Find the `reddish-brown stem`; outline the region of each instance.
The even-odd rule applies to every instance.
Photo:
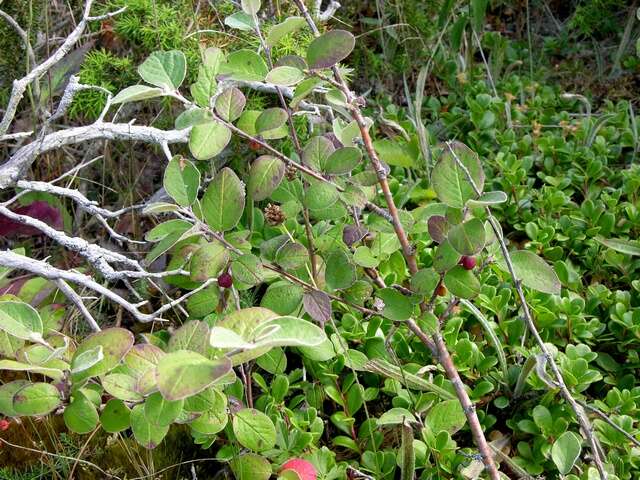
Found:
[[[358,125],[367,154],[375,171],[391,217],[395,232],[401,245],[404,257],[411,274],[415,274],[418,270],[414,250],[400,221],[399,214],[389,187],[385,170],[375,150],[364,118],[358,105],[358,101],[341,75],[337,66],[333,66],[332,70],[335,81],[346,97],[351,115]],[[483,458],[483,462],[492,480],[499,480],[500,476],[475,411],[475,407],[471,402],[465,390],[459,375],[439,330],[433,333],[433,342],[412,319],[407,321],[410,330],[428,347],[437,351],[438,358],[454,388],[470,425],[474,440]],[[315,23],[309,14],[302,0],[294,0],[309,26],[316,37],[320,35]],[[421,308],[425,308],[424,303]]]

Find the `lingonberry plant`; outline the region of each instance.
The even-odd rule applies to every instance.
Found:
[[[153,245],[142,264],[74,238],[2,205],[0,210],[8,219],[39,230],[84,257],[106,280],[159,279],[188,293],[148,314],[83,273],[60,270],[12,251],[0,253],[0,265],[32,272],[51,280],[79,307],[96,333],[77,344],[28,304],[6,295],[0,303],[0,369],[32,373],[34,380],[19,379],[0,386],[0,414],[16,418],[61,413],[69,430],[84,435],[99,427],[110,433],[129,431],[147,449],[158,447],[173,425],[187,425],[195,443],[216,450],[217,459],[228,463],[236,478],[268,479],[275,471],[284,479],[390,478],[398,466],[402,479],[411,479],[425,466],[428,447],[436,462],[453,448],[451,435],[468,426],[468,457],[444,461],[430,475],[448,475],[458,469],[499,480],[501,463],[518,472],[518,466],[505,460],[498,442],[489,443],[484,433],[490,420],[474,403],[480,396],[459,377],[461,354],[452,357],[447,340],[461,325],[451,320],[461,308],[476,316],[499,363],[499,375],[492,379],[504,393],[519,399],[533,371],[553,395],[558,393],[574,417],[558,434],[551,456],[561,475],[571,472],[586,444],[595,475],[607,479],[608,465],[583,407],[576,398],[578,383],[567,386],[555,352],[539,334],[524,293],[530,289],[548,297],[562,293],[557,273],[535,252],[510,248],[491,209],[509,198],[503,191],[486,191],[482,159],[460,141],[448,141],[428,148],[435,165],[426,170],[438,201],[410,210],[401,208],[388,180],[390,167],[403,167],[402,157],[381,153],[369,134],[375,121],[363,113],[364,102],[347,82],[352,73],[341,64],[354,49],[355,37],[345,30],[320,31],[302,1],[295,1],[300,13],[264,31],[259,16],[260,0],[243,0],[227,24],[256,35],[259,50],[224,51],[215,47],[204,49],[195,84],[184,85],[187,61],[181,51],[156,51],[137,68],[142,81],[111,97],[97,123],[41,142],[41,150],[83,138],[140,139],[160,145],[168,161],[162,178],[167,201],[148,203],[142,212],[159,220],[144,238]],[[473,304],[488,277],[510,283],[520,303],[523,338],[530,334],[537,345],[524,366],[509,366],[494,327]],[[175,330],[142,334],[137,344],[131,331],[118,327],[101,329],[67,283],[74,283],[93,290],[125,308],[139,322],[153,322],[184,303],[189,320]],[[172,131],[103,121],[112,106],[164,97],[181,109]],[[21,174],[38,153],[18,152],[3,170],[2,185],[44,189],[74,199],[103,220],[111,214],[66,189],[21,180]],[[337,465],[334,457],[318,444],[326,425],[321,410],[325,395],[340,407],[329,418],[337,434],[332,444],[361,456],[360,466]],[[274,57],[272,52],[285,35],[304,29],[313,34],[304,56]],[[447,377],[424,379],[422,366],[402,364],[395,349],[443,372]],[[272,107],[248,110],[247,91],[272,93]],[[398,432],[398,456],[381,449],[382,429]],[[230,161],[222,154],[232,141],[246,146],[244,156]],[[311,371],[323,386],[290,387]],[[393,399],[379,408],[370,407],[382,390]],[[365,387],[370,375],[383,377],[384,387]],[[162,256],[170,258],[164,271],[151,271]],[[364,332],[364,351],[355,347],[356,331]],[[71,82],[62,103],[83,87]],[[294,374],[284,375],[287,360],[301,367]],[[253,368],[256,364],[273,377],[270,383]],[[188,150],[173,154],[174,144],[188,143]],[[284,398],[295,388],[299,390],[289,403]]]

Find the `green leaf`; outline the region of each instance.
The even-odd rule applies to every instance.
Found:
[[[485,244],[485,232],[484,223],[476,217],[466,222],[453,226],[448,233],[448,241],[455,250],[462,255],[474,255],[482,250]]]
[[[516,276],[522,281],[523,285],[538,291],[551,294],[560,294],[561,290],[561,285],[556,273],[543,259],[534,253],[526,250],[510,251],[510,255]],[[500,259],[499,264],[505,271],[506,269],[503,259]]]
[[[376,292],[376,296],[380,298],[384,303],[383,316],[392,320],[399,321],[406,320],[412,316],[413,312],[413,304],[410,298],[404,295],[394,288],[385,288]]]
[[[270,47],[277,45],[280,41],[283,38],[287,35],[296,31],[305,25],[306,22],[303,17],[297,16],[286,17],[284,21],[271,27],[266,38],[266,44]]]
[[[432,295],[440,280],[440,275],[432,268],[425,268],[420,270],[411,277],[411,289],[417,294],[423,296]]]
[[[261,5],[261,1],[259,0],[241,0],[241,7],[244,12],[249,15],[254,16],[256,15],[259,10]]]
[[[59,391],[55,386],[47,383],[33,383],[24,386],[14,393],[12,407],[17,414],[23,416],[36,416],[45,415],[53,411],[62,403]]]
[[[0,414],[9,417],[15,417],[20,415],[16,412],[13,406],[13,397],[19,390],[26,386],[31,384],[28,380],[15,380],[10,382],[0,385]]]
[[[105,376],[102,380],[102,385],[106,392],[116,398],[126,401],[135,402],[143,400],[143,396],[136,390],[136,379],[132,376],[122,373],[113,373]]]
[[[146,82],[169,91],[177,90],[184,80],[186,73],[186,57],[181,51],[175,50],[164,52],[160,51],[152,53],[138,68],[138,73]]]
[[[304,265],[309,258],[307,249],[301,244],[297,242],[288,242],[278,249],[276,256],[276,263],[285,270],[294,270]]]
[[[195,352],[182,350],[169,353],[161,358],[158,363],[156,377],[159,391],[165,399],[173,401],[183,399],[196,394],[207,388],[217,380],[231,371],[231,362],[226,358],[211,360]]]
[[[189,320],[176,330],[169,340],[167,347],[167,352],[172,352],[180,350],[188,350],[205,355],[208,350],[209,327],[207,323],[199,320]]]
[[[76,390],[73,394],[73,399],[69,405],[65,408],[63,415],[65,424],[73,433],[84,434],[91,432],[95,428],[98,423],[99,419],[98,413],[94,404],[80,391]]]
[[[200,184],[200,173],[194,164],[180,155],[177,155],[172,158],[164,172],[163,185],[168,194],[181,206],[191,206],[196,200]]]
[[[28,304],[20,301],[0,301],[0,329],[12,336],[17,338],[34,342],[43,342],[43,322],[38,312]]]
[[[440,200],[447,205],[454,208],[463,208],[468,200],[473,199],[477,197],[472,186],[463,170],[456,161],[456,157],[468,171],[477,188],[482,192],[485,178],[481,163],[477,155],[465,145],[459,142],[450,142],[451,149],[445,145],[438,161],[433,169],[432,178],[432,185]]]
[[[462,298],[473,298],[479,294],[481,289],[480,282],[470,269],[468,270],[461,266],[455,266],[444,275],[444,284],[451,293],[453,295]]]
[[[148,421],[155,425],[162,426],[170,425],[179,415],[183,407],[184,400],[171,401],[166,399],[158,392],[157,392],[150,395],[145,402],[145,415]]]
[[[351,33],[344,30],[332,30],[315,39],[309,46],[307,52],[307,62],[311,69],[321,69],[331,67],[347,57],[352,51],[355,45],[355,38]]]
[[[580,455],[582,446],[581,437],[570,431],[565,432],[557,438],[552,447],[551,452],[552,459],[561,474],[565,475],[570,472]]]
[[[130,425],[130,410],[122,400],[116,399],[110,399],[106,404],[104,409],[99,419],[103,429],[108,433],[116,433],[128,429]]]
[[[215,109],[218,115],[224,120],[228,122],[233,122],[240,117],[246,104],[246,99],[243,93],[237,87],[230,87],[222,92],[216,99],[215,105]]]
[[[387,139],[374,141],[374,148],[382,160],[389,165],[404,167],[408,168],[414,166],[416,154],[414,154],[405,142],[399,143],[399,142]]]
[[[262,111],[256,120],[255,125],[256,132],[260,133],[277,129],[284,125],[287,120],[287,112],[283,109],[278,107],[274,107]]]
[[[72,375],[74,381],[78,381],[91,377],[103,375],[117,366],[132,347],[134,343],[134,335],[129,331],[122,328],[109,328],[96,333],[88,337],[80,344],[73,357],[71,364],[72,371],[76,370],[94,355],[97,347],[102,347],[103,359],[88,368],[82,368],[76,373]],[[95,351],[88,357],[83,355],[90,350]]]
[[[260,306],[282,315],[287,315],[293,312],[299,306],[303,296],[303,289],[298,285],[289,283],[288,281],[279,281],[270,285],[261,300]]]
[[[145,413],[145,408],[144,404],[138,404],[133,409],[130,414],[131,427],[135,438],[139,444],[148,449],[152,449],[156,448],[166,435],[169,429],[169,425],[162,426],[156,425],[147,420]]]
[[[374,256],[369,247],[363,245],[356,248],[353,258],[355,263],[363,267],[370,268],[374,268],[378,266],[379,260]]]
[[[327,159],[323,169],[325,173],[338,175],[350,173],[360,162],[362,157],[362,154],[359,148],[353,147],[344,147],[334,151]]]
[[[195,101],[200,107],[207,108],[209,107],[210,98],[217,92],[217,85],[216,76],[224,59],[224,54],[218,47],[209,47],[204,51],[203,58],[203,63],[199,66],[197,81],[191,85],[190,91]]]
[[[152,87],[145,85],[134,85],[121,90],[112,100],[111,104],[118,104],[141,100],[153,98],[161,96],[164,94],[163,89]]]
[[[398,407],[394,407],[387,411],[378,418],[376,422],[379,426],[386,425],[399,425],[411,423],[417,423],[416,417],[407,409]]]
[[[347,288],[351,286],[357,279],[355,266],[351,262],[349,256],[341,250],[334,250],[326,259],[326,264],[325,277],[327,285],[330,288],[336,290]]]
[[[276,430],[274,424],[268,416],[255,409],[247,408],[239,411],[234,415],[232,424],[234,433],[239,443],[243,446],[256,452],[260,452],[274,448],[276,441]]]
[[[242,49],[233,52],[228,56],[226,64],[222,66],[221,73],[231,74],[232,80],[249,81],[263,81],[268,73],[268,68],[264,59],[254,51],[246,49]]]
[[[256,25],[253,16],[248,15],[244,12],[237,12],[225,18],[224,23],[231,28],[236,29],[243,31],[250,31],[255,29]]]
[[[272,470],[271,465],[267,459],[259,455],[251,453],[246,453],[232,458],[230,464],[233,474],[236,479],[267,480],[272,477]]]
[[[452,268],[457,265],[461,257],[461,255],[453,248],[448,240],[446,240],[437,247],[433,261],[433,266],[437,272],[444,272]]]
[[[212,121],[207,123],[195,125],[190,132],[189,141],[189,147],[190,151],[194,157],[199,160],[206,160],[214,157],[222,152],[231,139],[231,132],[226,126],[216,121]]]
[[[37,365],[33,365],[12,360],[6,359],[2,359],[0,362],[0,370],[30,372],[47,376],[55,380],[61,381],[64,376],[64,372],[59,368],[51,368]]]
[[[636,242],[624,239],[618,238],[614,238],[606,239],[600,236],[596,236],[595,240],[601,244],[618,252],[629,255],[636,256],[640,256],[640,245],[636,240]]]
[[[314,324],[306,320],[297,317],[289,316],[285,316],[272,319],[260,324],[256,328],[251,334],[258,348],[265,347],[289,346],[302,347],[315,347],[321,345],[327,338],[323,330]]]
[[[332,206],[339,200],[339,193],[335,186],[329,183],[323,182],[317,182],[306,189],[305,196],[305,205],[311,210],[321,210]]]
[[[264,275],[261,261],[258,257],[252,254],[244,254],[232,261],[231,269],[236,280],[246,285],[253,286],[262,283],[264,279]]]
[[[279,66],[271,70],[266,76],[265,81],[272,84],[282,86],[291,86],[301,82],[304,78],[303,72],[297,68],[289,66]]]
[[[335,148],[332,142],[327,138],[323,136],[316,136],[311,138],[305,146],[303,151],[302,158],[303,163],[314,170],[319,171],[323,169],[326,161],[333,152],[334,152]]]
[[[202,434],[213,435],[223,430],[228,422],[228,416],[227,411],[214,409],[203,412],[199,417],[190,423],[190,426],[192,430]]]
[[[484,192],[478,199],[472,199],[467,202],[468,207],[482,207],[495,205],[499,204],[504,203],[508,200],[506,193],[501,191]]]
[[[453,435],[463,427],[466,422],[466,418],[463,410],[458,400],[448,400],[437,403],[429,410],[425,419],[425,423],[429,426],[434,434],[444,430]]]
[[[245,204],[245,194],[244,185],[233,171],[229,168],[225,167],[216,175],[206,191],[202,199],[202,207],[207,224],[215,231],[226,231],[232,229],[239,221],[242,215]]]
[[[191,108],[182,112],[175,120],[175,128],[179,130],[189,128],[194,126],[211,122],[213,119],[211,112],[206,109],[197,107],[195,108]]]
[[[262,155],[253,162],[250,169],[247,187],[249,193],[254,201],[260,201],[268,198],[271,194],[280,184],[284,176],[286,167],[283,161],[275,157],[267,155]]]
[[[215,240],[199,247],[194,253],[190,262],[190,278],[195,281],[199,282],[203,282],[211,278],[215,278],[226,268],[230,258],[229,250],[220,242]]]

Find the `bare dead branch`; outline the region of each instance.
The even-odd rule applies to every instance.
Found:
[[[89,21],[100,20],[121,13],[124,9],[103,16],[93,17],[89,15],[94,0],[87,0],[84,8],[82,17],[75,28],[66,38],[60,47],[48,58],[40,64],[34,67],[26,76],[19,80],[14,81],[8,104],[3,117],[0,123],[0,137],[2,137],[8,130],[15,116],[16,111],[28,85],[37,80],[67,55],[80,38]],[[0,183],[0,189],[4,187]]]
[[[9,160],[0,166],[0,189],[10,187],[23,177],[26,171],[40,154],[65,146],[99,139],[112,140],[138,141],[158,145],[188,142],[190,129],[176,130],[161,130],[153,127],[139,126],[128,123],[97,122],[91,125],[71,128],[49,134],[20,148],[11,156]]]

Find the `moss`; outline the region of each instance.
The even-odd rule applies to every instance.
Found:
[[[138,82],[135,72],[135,65],[129,57],[121,57],[102,49],[89,52],[85,58],[79,74],[81,83],[95,85],[105,88],[115,94],[124,86]],[[96,119],[105,106],[105,94],[94,90],[78,92],[68,112],[72,118],[84,117],[90,119]]]

